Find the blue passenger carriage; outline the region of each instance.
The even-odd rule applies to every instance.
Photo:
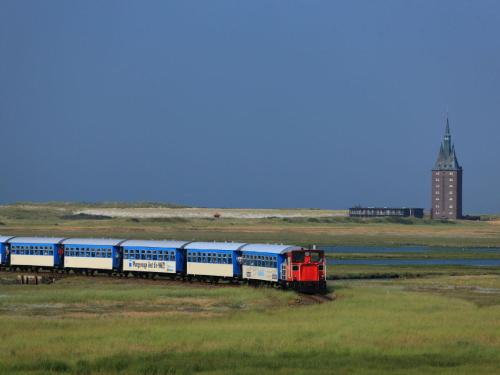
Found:
[[[4,236],[0,235],[0,266],[4,266],[8,265],[8,258],[9,254],[8,245],[8,240],[9,240],[15,237],[11,236]]]
[[[237,259],[239,250],[245,245],[244,243],[218,242],[192,242],[185,246],[187,260],[186,265],[186,272],[188,276],[219,278],[237,278],[242,274]]]
[[[274,283],[284,282],[286,278],[286,254],[292,251],[301,251],[300,247],[287,245],[269,244],[249,244],[241,247],[241,256],[242,278],[248,280],[256,280]]]
[[[180,274],[184,272],[184,253],[181,248],[190,242],[182,241],[171,241],[163,240],[159,241],[151,240],[126,240],[121,245],[123,252],[123,263],[122,268],[124,272],[147,273]]]
[[[61,243],[65,238],[41,237],[14,237],[8,241],[8,249],[10,252],[10,265],[13,266],[38,267],[57,268],[63,266],[63,255],[61,247]]]
[[[120,244],[125,240],[119,239],[102,239],[80,238],[71,238],[63,241],[62,244],[64,248],[64,265],[66,269],[118,271],[120,266]]]

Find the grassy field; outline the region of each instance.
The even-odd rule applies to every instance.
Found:
[[[477,276],[500,275],[500,267],[486,267],[435,265],[393,265],[389,266],[375,265],[329,265],[327,268],[327,276],[329,280],[348,279],[379,279],[384,278],[388,279],[405,278],[419,278],[431,276],[467,276],[472,275]]]
[[[329,286],[337,299],[320,305],[312,304],[294,293],[271,289],[255,289],[244,286],[216,286],[205,284],[95,277],[66,277],[50,285],[32,286],[14,284],[14,274],[0,273],[0,374],[286,374],[386,374],[467,374],[500,373],[500,268],[441,266],[328,266]],[[131,208],[119,203],[102,204],[50,203],[0,206],[0,233],[16,235],[96,236],[103,237],[238,241],[336,245],[370,245],[387,246],[410,245],[493,247],[500,246],[500,220],[492,216],[482,222],[436,222],[427,220],[351,219],[313,210],[277,210],[285,217],[248,218],[261,212],[244,211],[245,218],[171,217],[112,217],[89,209],[161,210],[182,209],[171,205],[138,204]],[[484,249],[466,252],[440,249],[423,253],[402,252],[367,254],[336,253],[337,258],[391,257],[412,259],[417,257],[444,258],[498,258],[498,254]]]
[[[488,221],[475,222],[467,221],[453,221],[447,222],[412,219],[358,219],[335,216],[249,218],[243,219],[234,218],[150,217],[146,218],[134,217],[125,217],[113,218],[109,216],[86,214],[86,206],[81,205],[53,203],[49,205],[20,205],[0,206],[0,233],[19,235],[91,236],[130,238],[137,238],[201,240],[289,243],[301,245],[371,245],[394,246],[406,245],[500,247],[500,220],[490,217]],[[323,215],[322,210],[283,210],[287,215],[291,215],[296,211],[303,215]],[[163,206],[162,210],[169,210]]]
[[[229,374],[267,374],[396,373],[403,374],[442,373],[457,374],[498,373],[500,369],[500,275],[443,276],[385,281],[337,281],[330,284],[337,297],[335,301],[319,305],[301,304],[294,293],[270,289],[255,289],[247,287],[219,287],[202,284],[187,284],[140,280],[70,277],[50,285],[26,286],[8,284],[11,280],[4,273],[0,291],[0,313],[2,324],[0,332],[0,373],[7,374]]]

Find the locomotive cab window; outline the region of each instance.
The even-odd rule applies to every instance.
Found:
[[[304,252],[292,252],[292,262],[297,263],[303,263],[304,261],[305,255],[304,257]]]
[[[310,262],[320,262],[322,258],[322,257],[320,252],[311,252],[310,255]]]

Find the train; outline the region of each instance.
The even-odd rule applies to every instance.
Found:
[[[41,237],[24,237],[0,235],[0,268],[7,270],[19,270],[40,271],[47,270],[88,274],[107,273],[111,275],[149,277],[160,275],[186,280],[245,282],[254,285],[265,284],[284,288],[288,288],[307,293],[320,293],[326,291],[326,271],[324,251],[315,249],[306,249],[298,246],[278,244],[258,244],[227,242],[198,242],[192,241],[77,238]]]

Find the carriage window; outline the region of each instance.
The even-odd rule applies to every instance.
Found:
[[[232,262],[232,255],[228,255],[228,264],[231,264]]]
[[[111,258],[112,254],[111,256],[111,249],[107,249],[107,257]]]
[[[304,252],[292,252],[292,262],[296,262],[300,263],[304,262]]]
[[[320,262],[322,257],[320,252],[311,252],[310,255],[310,262]]]

